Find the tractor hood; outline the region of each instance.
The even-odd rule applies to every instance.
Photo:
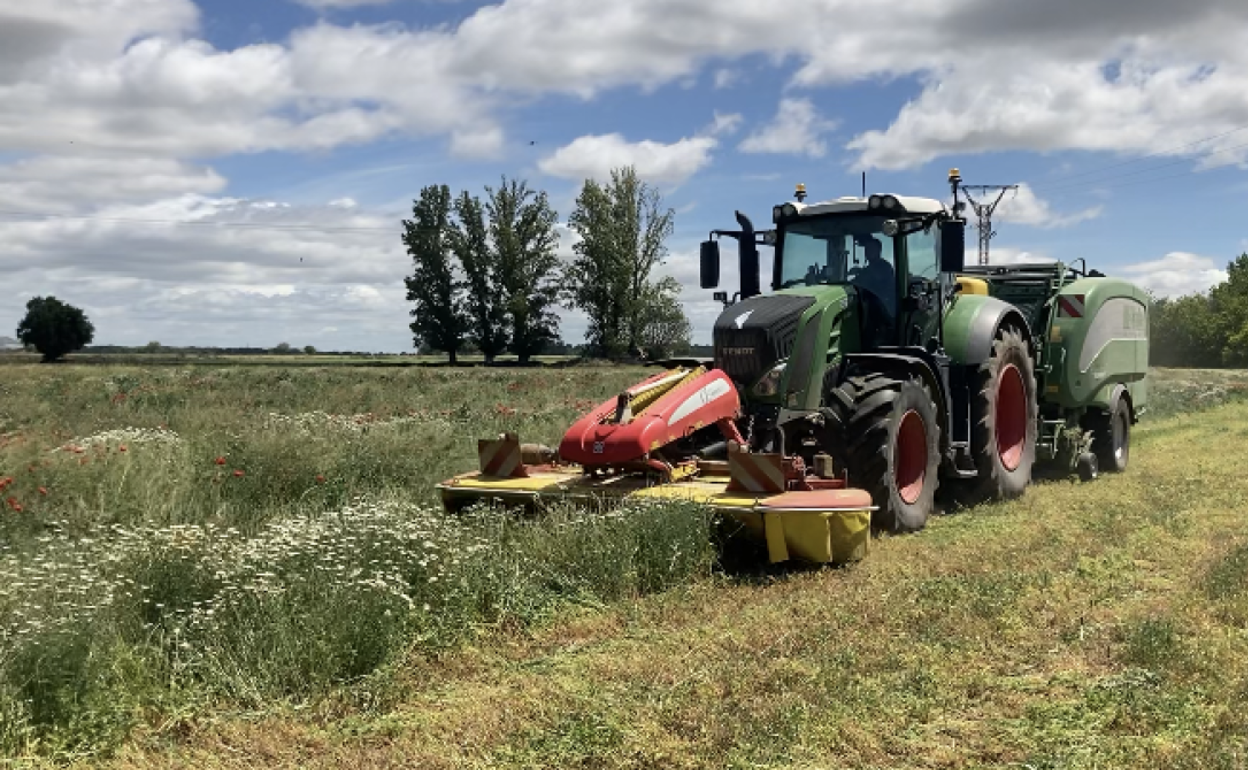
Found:
[[[819,321],[827,315],[824,311],[831,306],[843,307],[847,294],[847,287],[822,285],[783,290],[772,294],[756,296],[732,305],[724,310],[715,322],[713,329],[715,364],[743,389],[749,388],[778,363],[789,358],[796,350],[806,346],[806,337],[819,338],[818,327],[824,325]]]

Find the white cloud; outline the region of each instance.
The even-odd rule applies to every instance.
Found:
[[[1128,265],[1109,272],[1120,274],[1135,283],[1159,296],[1174,297],[1204,291],[1228,279],[1228,274],[1214,259],[1187,252],[1174,251],[1167,254],[1160,259]]]
[[[713,84],[715,89],[724,89],[729,88],[739,81],[740,77],[740,73],[735,70],[727,68],[721,68],[716,70],[713,76]]]
[[[484,126],[469,129],[457,130],[452,133],[450,150],[452,155],[459,158],[481,159],[496,158],[500,155],[504,142],[504,134],[501,128],[494,126]]]
[[[819,158],[826,154],[826,143],[819,137],[836,125],[834,121],[825,120],[819,116],[812,102],[807,99],[781,99],[776,115],[770,123],[748,136],[737,148],[746,153],[768,153],[806,155]]]
[[[702,136],[681,139],[669,145],[649,140],[629,142],[620,134],[582,136],[555,151],[552,155],[539,161],[539,170],[551,176],[581,181],[586,179],[607,180],[612,169],[633,165],[641,178],[656,183],[678,185],[711,162],[711,152],[718,144],[714,138]]]
[[[210,194],[223,191],[227,181],[212,169],[163,158],[96,158],[39,156],[0,166],[0,205],[11,210],[45,213],[67,213],[106,202],[145,201],[151,198],[189,193]]]
[[[713,124],[708,129],[710,134],[715,136],[722,135],[730,135],[735,133],[740,127],[744,117],[738,113],[722,114],[717,111],[714,114]]]
[[[1029,250],[1006,246],[990,246],[989,253],[989,265],[1004,266],[1057,261],[1042,253],[1035,253]],[[977,245],[969,241],[966,257],[967,264],[976,264],[978,259]]]
[[[0,293],[0,317],[20,318],[21,306],[31,296],[50,293],[84,307],[97,327],[97,341],[141,344],[155,337],[168,344],[184,343],[273,345],[280,341],[321,344],[319,339],[307,339],[315,325],[331,324],[345,330],[335,343],[354,349],[408,349],[407,320],[402,278],[410,266],[399,236],[399,213],[389,214],[340,205],[309,206],[198,195],[183,195],[135,204],[110,204],[86,218],[0,220],[0,268],[7,290]]]
[[[1012,149],[1047,150],[1074,148],[1135,152],[1160,150],[1248,123],[1248,49],[1239,37],[1248,20],[1248,4],[1226,0],[1140,0],[1127,13],[1115,4],[1054,0],[1041,15],[1024,4],[971,0],[896,0],[889,14],[870,13],[863,0],[813,0],[801,14],[776,14],[767,3],[700,0],[621,0],[586,13],[580,0],[511,0],[478,8],[459,24],[420,29],[394,24],[341,26],[324,22],[293,31],[286,42],[220,50],[191,36],[199,20],[190,0],[125,0],[42,3],[0,0],[0,147],[48,153],[77,142],[100,151],[193,157],[277,149],[320,149],[401,132],[457,136],[457,146],[490,144],[470,130],[493,121],[497,105],[518,97],[568,93],[587,98],[619,85],[649,88],[686,81],[710,66],[729,73],[748,55],[798,63],[791,85],[806,88],[880,78],[915,76],[924,87],[887,128],[865,132],[850,143],[862,167],[910,168],[941,155]],[[761,134],[746,145],[761,150],[801,146],[809,153],[820,154],[819,130],[786,142],[779,126],[801,124],[804,100],[789,99],[773,135]],[[1248,158],[1229,137],[1188,151],[1198,155],[1222,149],[1216,163]],[[308,0],[340,4],[361,0]]]
[[[374,5],[384,5],[394,1],[392,0],[294,0],[299,4],[320,10],[344,8],[351,8]]]
[[[1020,183],[1017,190],[1006,192],[999,205],[994,216],[995,221],[1031,226],[1048,229],[1065,227],[1099,217],[1104,207],[1096,206],[1067,214],[1060,214],[1053,211],[1049,202],[1037,196],[1032,188],[1027,183]],[[977,196],[975,200],[988,204],[996,193],[991,193],[986,196]]]

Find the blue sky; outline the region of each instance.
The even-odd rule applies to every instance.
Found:
[[[1248,186],[1248,6],[1235,0],[1100,2],[999,0],[897,0],[886,9],[865,0],[812,0],[783,14],[761,0],[622,0],[601,6],[574,0],[510,0],[496,4],[448,0],[142,0],[0,1],[0,266],[0,317],[15,327],[29,296],[50,293],[85,308],[97,327],[97,342],[273,346],[280,342],[344,350],[409,350],[399,222],[423,185],[442,183],[479,193],[506,174],[548,191],[561,217],[569,215],[580,182],[631,162],[678,213],[665,272],[680,278],[697,339],[706,340],[717,306],[696,285],[696,243],[713,227],[732,227],[735,208],[766,224],[771,207],[805,182],[814,200],[858,193],[863,169],[871,190],[944,197],[947,168],[957,165],[968,183],[1018,183],[998,216],[995,260],[1086,258],[1091,266],[1130,278],[1165,296],[1200,290],[1221,279],[1226,262],[1248,247],[1243,207]],[[584,320],[572,310],[562,315],[565,339],[580,341]],[[729,259],[724,282],[736,282]]]

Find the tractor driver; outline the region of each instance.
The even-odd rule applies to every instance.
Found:
[[[882,302],[890,318],[894,317],[896,310],[896,278],[893,266],[882,257],[882,243],[873,236],[855,240],[863,248],[867,264],[854,270],[850,276],[850,282],[874,295]]]

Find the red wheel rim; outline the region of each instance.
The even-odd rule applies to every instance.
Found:
[[[1000,461],[1007,470],[1012,471],[1018,468],[1022,459],[1027,431],[1026,396],[1022,375],[1016,366],[1008,365],[1002,369],[998,382],[995,423],[997,449]]]
[[[927,447],[926,430],[922,417],[913,409],[903,415],[898,428],[894,450],[894,475],[900,498],[908,505],[917,502],[924,487],[927,463]]]

